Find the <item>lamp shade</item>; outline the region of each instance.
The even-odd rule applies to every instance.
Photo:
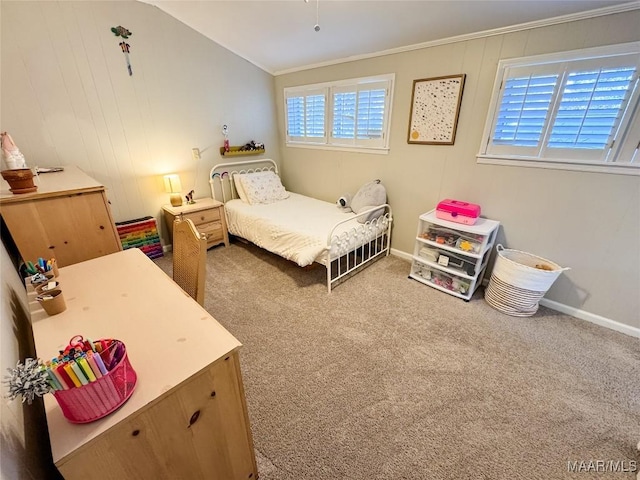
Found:
[[[164,175],[164,181],[165,189],[167,193],[181,193],[182,189],[181,183],[179,175],[176,174]]]
[[[164,175],[164,184],[166,192],[171,194],[170,197],[171,206],[178,207],[182,205],[182,199],[180,193],[182,190],[182,188],[180,180],[179,175],[175,174]]]

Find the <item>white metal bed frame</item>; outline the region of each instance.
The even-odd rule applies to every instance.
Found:
[[[351,275],[382,255],[389,256],[390,248],[390,239],[392,220],[392,211],[389,204],[384,204],[360,213],[356,217],[366,217],[371,213],[384,209],[383,213],[376,218],[340,234],[335,233],[342,224],[353,220],[354,216],[335,224],[327,235],[327,241],[325,250],[326,258],[324,265],[327,271],[327,289],[330,294],[332,287],[338,282]],[[279,175],[277,164],[271,159],[254,160],[216,164],[210,171],[209,181],[212,197],[225,203],[230,200],[239,198],[233,179],[234,174],[239,174],[263,171],[273,171]],[[351,242],[353,239],[360,239],[360,241]],[[355,247],[349,246],[355,243]]]

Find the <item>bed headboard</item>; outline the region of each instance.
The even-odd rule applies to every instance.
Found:
[[[263,171],[273,171],[279,175],[277,165],[272,159],[260,159],[254,160],[233,162],[217,164],[210,170],[209,177],[212,198],[225,203],[230,200],[239,198],[235,187],[235,183],[232,177],[237,174],[249,173]]]

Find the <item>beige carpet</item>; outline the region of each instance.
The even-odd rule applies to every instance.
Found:
[[[640,340],[541,307],[536,316],[524,319],[506,316],[490,308],[479,291],[468,303],[407,278],[410,264],[392,255],[379,261],[327,294],[324,268],[304,269],[250,245],[233,242],[229,248],[218,247],[208,251],[206,309],[243,343],[241,363],[261,480],[340,479],[513,479],[636,478],[630,471],[640,460],[636,447],[640,437]],[[171,254],[155,262],[170,274]],[[570,466],[583,472],[570,472]]]

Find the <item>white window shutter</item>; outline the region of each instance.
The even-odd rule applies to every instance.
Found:
[[[631,43],[500,61],[494,93],[485,131],[485,141],[477,158],[530,162],[543,162],[561,164],[603,165],[616,162],[633,166],[631,148],[622,142],[633,142],[629,132],[637,130],[637,121],[632,120],[640,114],[638,71],[640,67],[640,42]]]
[[[390,74],[319,84],[285,88],[285,118],[287,135],[286,142],[294,147],[312,143],[316,147],[322,145],[334,148],[388,150],[388,130],[390,122],[391,98],[394,76]]]

